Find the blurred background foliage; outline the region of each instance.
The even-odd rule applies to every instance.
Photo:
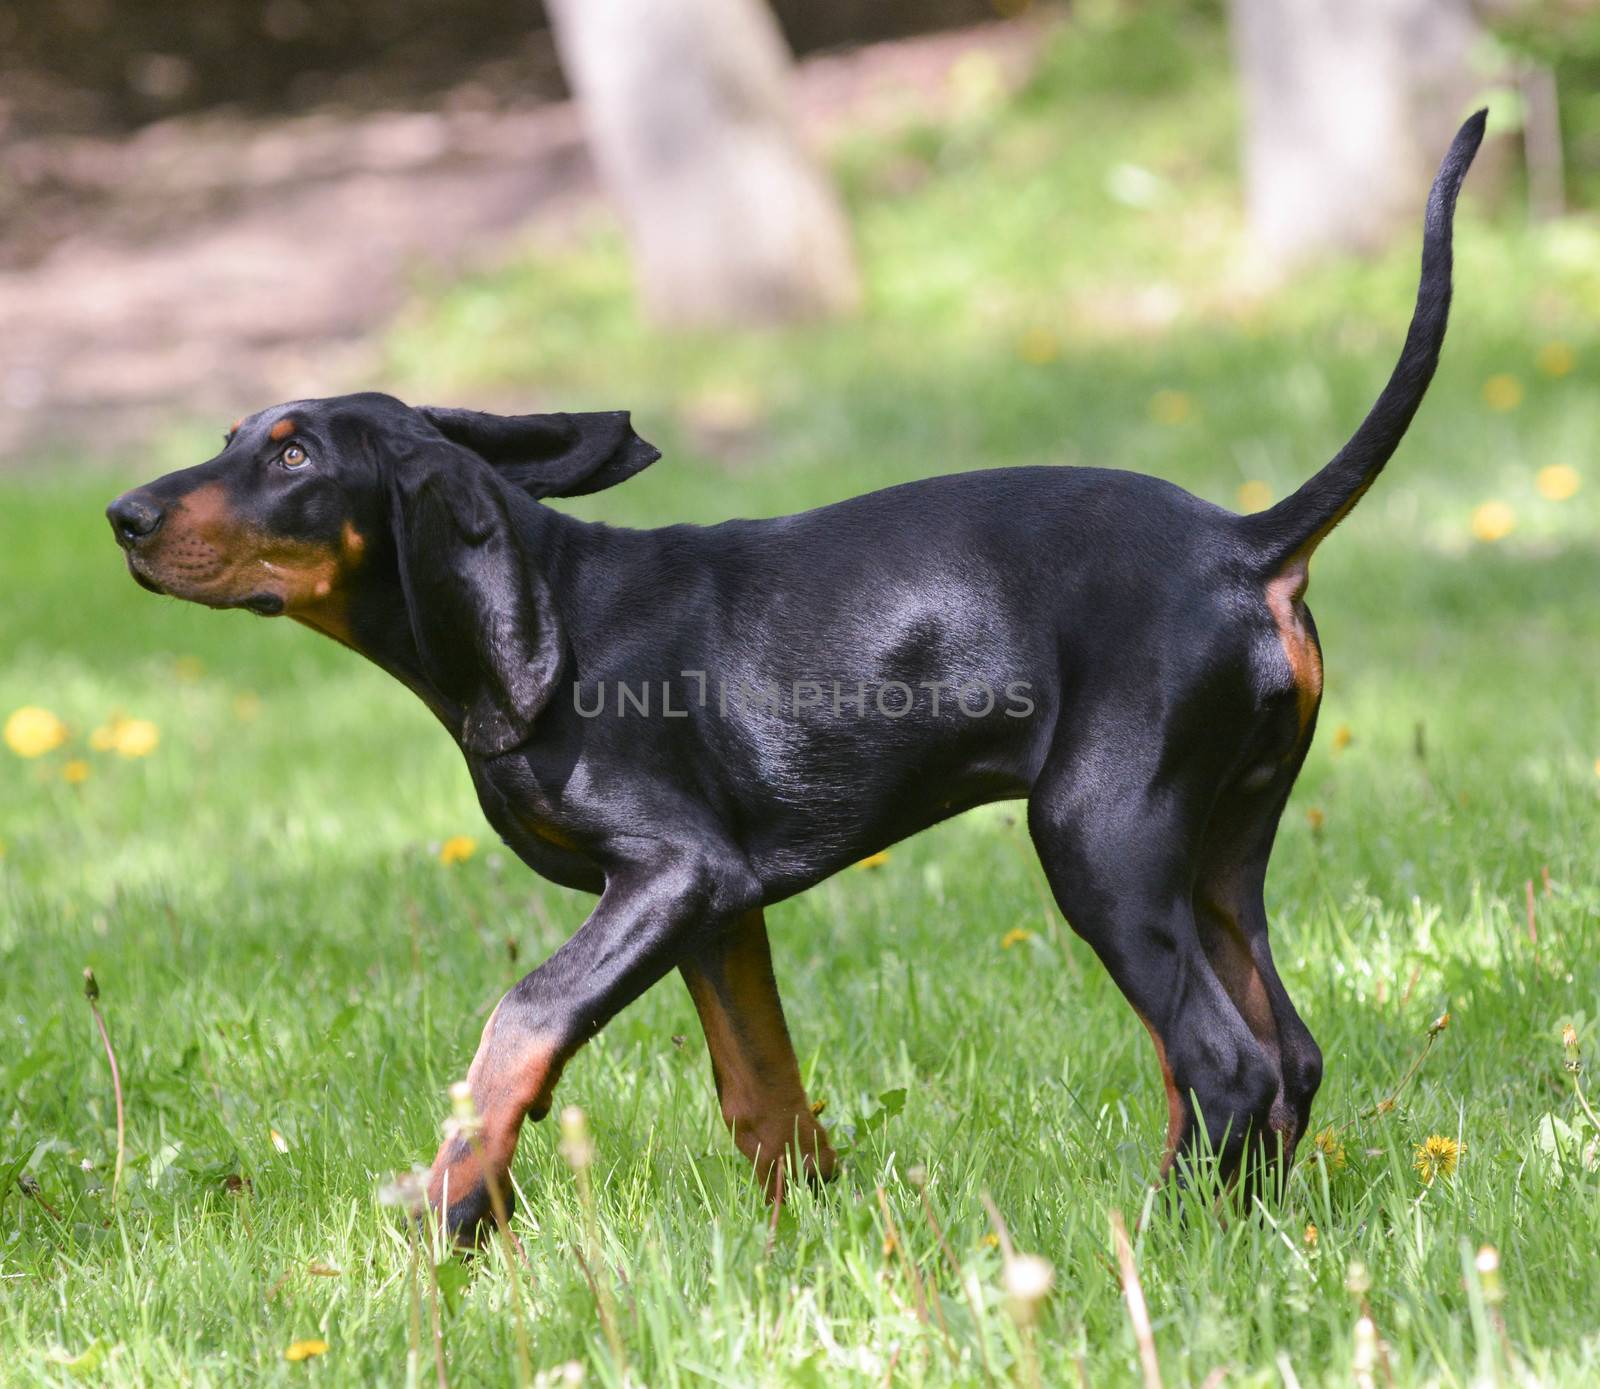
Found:
[[[1554,74],[1560,94],[1561,131],[1572,169],[1568,189],[1574,205],[1592,209],[1600,195],[1600,8],[1590,0],[1502,0],[1488,11],[1493,32],[1510,52],[1547,68]]]
[[[0,109],[23,130],[129,127],[168,116],[230,104],[261,113],[287,114],[332,101],[362,106],[430,99],[469,76],[493,84],[516,84],[553,98],[566,92],[542,0],[217,0],[193,6],[156,0],[13,0],[0,13]],[[1027,0],[774,0],[772,7],[792,48],[801,53],[924,32],[1017,12]]]
[[[1487,101],[1494,116],[1468,195],[1583,301],[1600,183],[1600,9],[1587,0],[1231,0],[698,0],[693,4],[524,5],[227,0],[211,5],[20,0],[0,12],[0,458],[39,459],[284,397],[369,385],[566,391],[604,333],[662,377],[689,370],[697,329],[844,316],[865,342],[887,322],[998,327],[1018,301],[1078,283],[1040,333],[1073,344],[1140,343],[1199,321],[1247,321],[1291,283],[1272,314],[1324,310],[1319,283],[1382,306],[1403,301],[1400,280],[1302,269],[1356,250],[1371,262],[1408,241],[1434,159],[1464,110]],[[707,404],[711,433],[735,431],[742,405],[728,392]],[[758,361],[787,349],[756,334],[736,349]],[[559,274],[527,247],[559,245]]]

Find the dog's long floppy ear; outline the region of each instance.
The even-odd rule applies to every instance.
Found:
[[[511,498],[494,474],[443,449],[420,450],[391,474],[391,522],[408,616],[426,677],[461,713],[457,736],[465,750],[484,755],[500,754],[528,740],[534,722],[553,692],[563,664],[564,644],[553,602],[544,580],[518,546],[512,529]]]
[[[563,413],[507,416],[450,408],[422,407],[420,413],[448,439],[477,453],[509,480],[536,498],[580,496],[608,488],[631,477],[660,457],[659,451],[633,432],[628,411],[567,414]]]

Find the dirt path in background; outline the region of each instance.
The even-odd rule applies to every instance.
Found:
[[[0,180],[24,195],[0,228],[0,464],[48,446],[117,451],[174,415],[212,415],[221,423],[274,400],[331,393],[369,382],[378,360],[373,342],[421,270],[447,274],[493,260],[513,238],[569,227],[598,197],[576,112],[569,103],[476,108],[470,86],[429,111],[352,116],[326,112],[268,122],[218,114],[170,120],[123,138],[39,138],[0,146]],[[1016,82],[1029,70],[1042,28],[1022,19],[808,59],[799,68],[796,98],[809,134],[824,143],[842,129],[883,128],[940,111],[949,103],[952,70],[976,53],[1003,81]]]

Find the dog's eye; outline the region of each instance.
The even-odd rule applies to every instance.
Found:
[[[299,445],[292,444],[280,455],[280,461],[287,470],[298,470],[307,466],[310,461],[308,455]]]

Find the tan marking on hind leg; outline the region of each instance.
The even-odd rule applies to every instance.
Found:
[[[1203,947],[1215,974],[1240,1015],[1270,1057],[1279,1074],[1279,1087],[1266,1122],[1279,1143],[1279,1156],[1292,1153],[1301,1135],[1295,1118],[1288,1105],[1283,1086],[1282,1042],[1269,991],[1240,920],[1237,883],[1223,882],[1197,892],[1196,909]]]
[[[1178,1087],[1167,1057],[1165,1044],[1150,1020],[1136,1010],[1136,1014],[1149,1032],[1156,1051],[1168,1102],[1168,1126],[1165,1152],[1161,1168],[1161,1177],[1163,1181],[1167,1178],[1175,1161],[1186,1120],[1185,1100]]]

